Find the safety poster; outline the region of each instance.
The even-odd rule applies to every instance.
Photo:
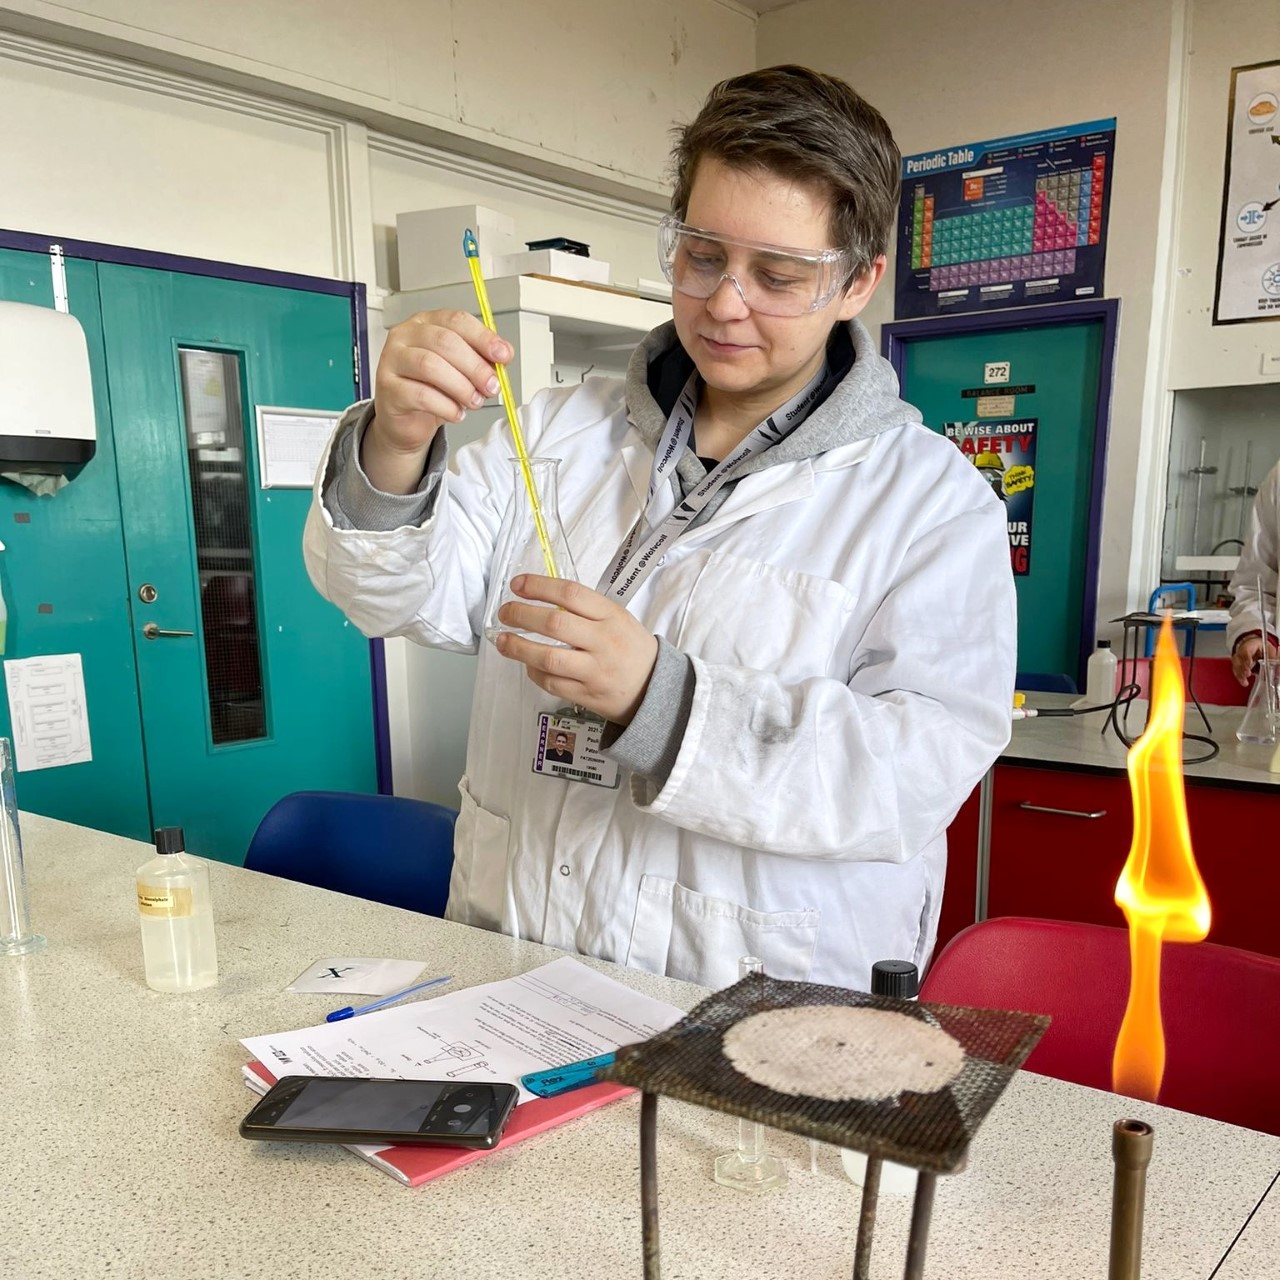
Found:
[[[1005,506],[1012,570],[1017,576],[1030,574],[1031,564],[1036,447],[1038,418],[1023,418],[1004,421],[944,422],[942,426],[944,435],[953,441],[969,459]]]

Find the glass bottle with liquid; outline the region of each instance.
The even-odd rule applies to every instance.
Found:
[[[181,827],[163,827],[154,832],[157,856],[141,866],[136,873],[136,889],[141,931],[146,984],[154,990],[166,992],[190,991],[214,985],[218,979],[216,948],[208,867],[204,861],[186,852],[183,831]]]
[[[558,488],[559,458],[529,458],[528,463],[538,501],[538,511],[536,517],[520,459],[514,457],[510,459],[513,469],[513,511],[502,553],[491,578],[484,620],[484,634],[492,643],[501,631],[514,631],[541,642],[556,643],[539,634],[519,632],[498,619],[498,612],[506,602],[523,600],[511,590],[511,580],[523,573],[577,580],[577,574],[559,513]],[[549,557],[555,568],[554,575],[547,566]]]
[[[1275,745],[1277,723],[1280,719],[1280,659],[1262,658],[1255,665],[1253,679],[1244,713],[1236,735],[1242,743]]]

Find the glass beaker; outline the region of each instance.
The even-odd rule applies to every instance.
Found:
[[[525,601],[511,590],[511,580],[523,572],[577,581],[577,574],[559,513],[558,494],[558,458],[530,458],[528,462],[538,500],[541,525],[539,529],[519,458],[510,458],[513,469],[512,519],[508,522],[507,538],[490,581],[484,621],[484,634],[492,643],[500,632],[509,631],[543,643],[560,643],[540,634],[519,631],[498,620],[498,610],[509,600],[541,606],[536,602]],[[555,574],[550,573],[548,554],[555,567]]]
[[[0,784],[3,794],[3,805],[0,811],[0,955],[18,955],[37,950],[45,945],[45,938],[33,932],[30,927],[29,906],[23,861],[12,757],[12,744],[8,738],[0,737]]]
[[[1273,745],[1276,740],[1276,726],[1280,716],[1280,660],[1263,657],[1255,664],[1254,676],[1245,710],[1236,737],[1243,743]]]

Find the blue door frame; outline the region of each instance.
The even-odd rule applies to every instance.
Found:
[[[992,332],[1013,328],[1034,328],[1093,321],[1103,323],[1103,342],[1096,403],[1094,452],[1090,488],[1079,667],[1082,672],[1096,634],[1102,512],[1106,472],[1106,452],[1109,435],[1114,360],[1118,330],[1120,304],[1118,299],[1099,299],[894,322],[882,325],[882,353],[892,364],[901,387],[905,370],[905,349],[908,343],[923,339]],[[909,399],[909,389],[903,387],[904,397]]]
[[[148,268],[346,297],[350,300],[353,327],[359,352],[358,398],[369,396],[369,355],[365,285],[235,264],[0,228],[0,248],[47,255],[56,244],[68,256],[90,261]],[[370,663],[377,786],[380,794],[391,794],[393,789],[384,641],[375,638],[370,642]]]

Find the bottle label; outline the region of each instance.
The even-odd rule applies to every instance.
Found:
[[[157,918],[181,918],[190,917],[193,913],[193,890],[189,887],[164,887],[139,885],[137,889],[138,910],[142,916]]]

